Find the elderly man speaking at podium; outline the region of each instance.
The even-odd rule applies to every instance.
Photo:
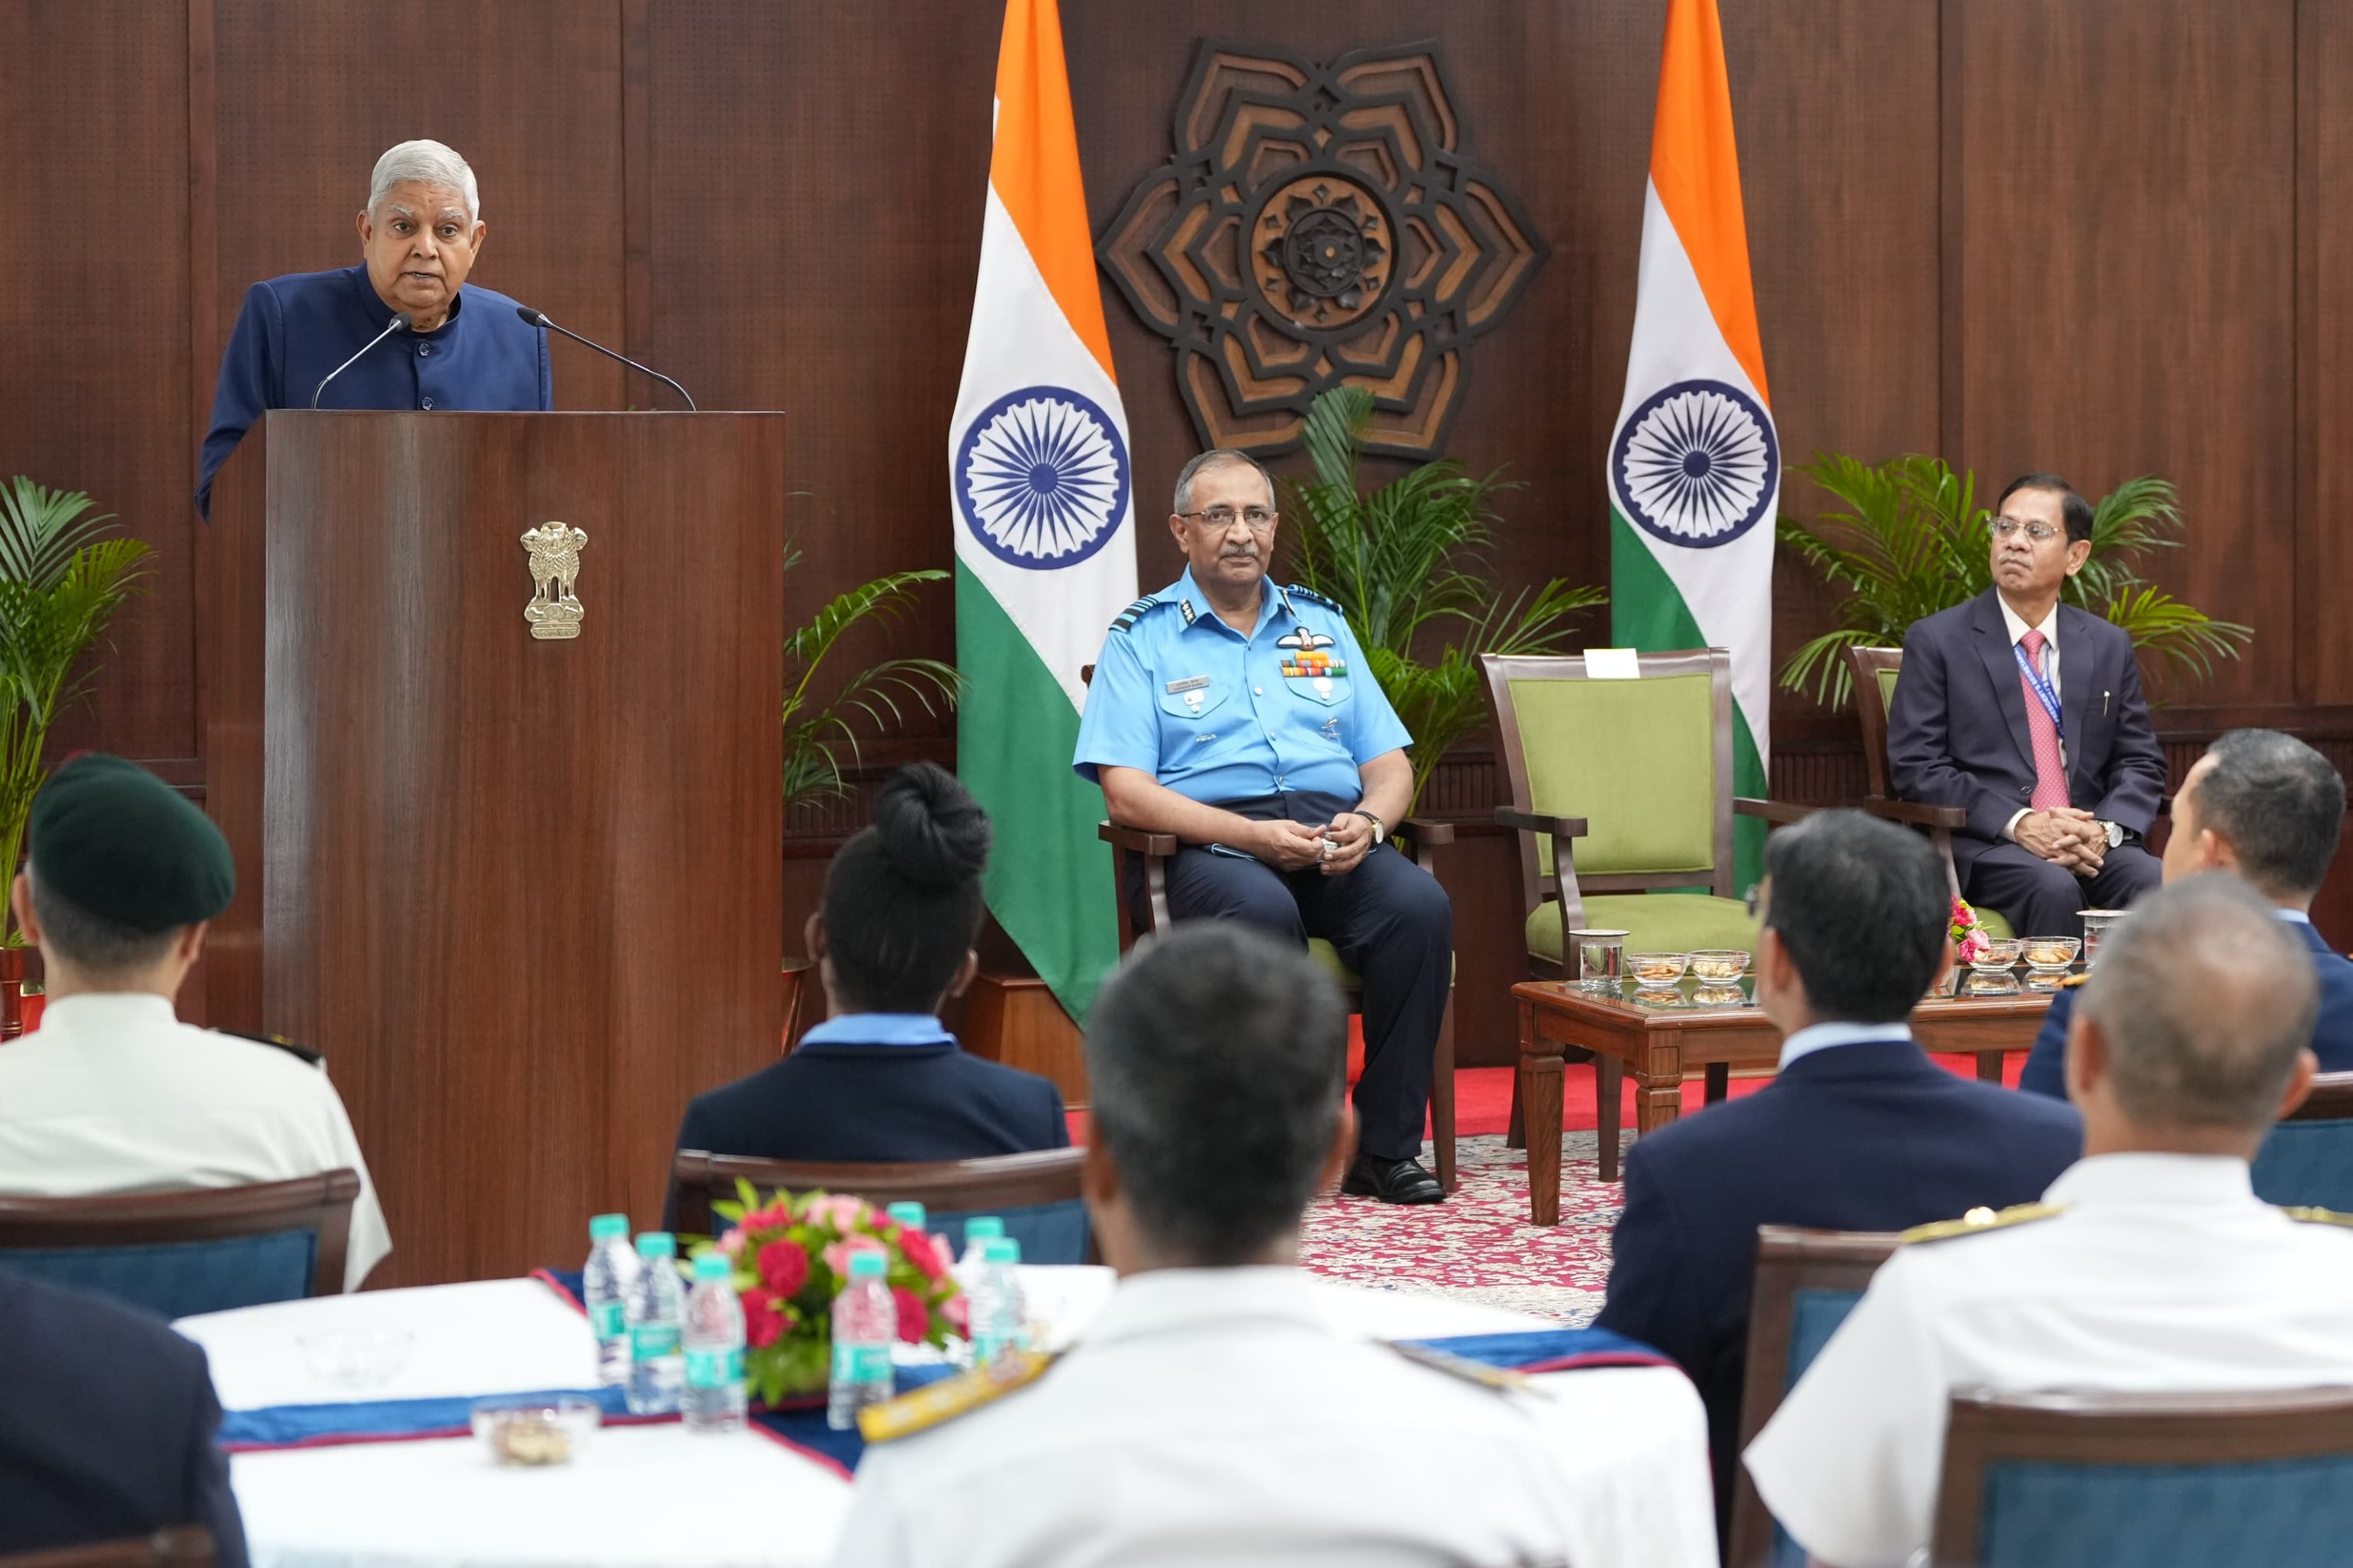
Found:
[[[1267,580],[1278,519],[1271,479],[1253,458],[1223,448],[1198,455],[1179,473],[1169,526],[1189,565],[1177,583],[1128,607],[1110,628],[1085,706],[1073,766],[1103,787],[1112,818],[1127,826],[1175,835],[1184,846],[1168,865],[1167,899],[1175,920],[1235,919],[1301,945],[1324,938],[1362,981],[1366,1064],[1354,1093],[1362,1134],[1343,1189],[1399,1205],[1442,1202],[1440,1183],[1418,1163],[1437,1040],[1451,984],[1451,907],[1438,882],[1384,842],[1411,805],[1410,736],[1373,679],[1342,612],[1315,594]]]
[[[464,158],[437,141],[410,141],[388,149],[375,163],[366,207],[356,218],[364,259],[354,267],[263,280],[249,288],[220,368],[211,421],[201,452],[196,509],[207,516],[214,477],[248,429],[268,409],[295,407],[539,411],[554,407],[545,329],[523,323],[514,300],[486,289],[463,287],[486,236],[476,178]]]

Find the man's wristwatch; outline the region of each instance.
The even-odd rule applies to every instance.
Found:
[[[2105,829],[2106,845],[2109,849],[2114,849],[2122,846],[2126,836],[2126,831],[2119,823],[2110,820],[2101,819],[2101,825]]]
[[[1377,816],[1359,806],[1354,809],[1352,814],[1365,817],[1372,826],[1373,844],[1377,847],[1384,843],[1387,836],[1386,826]]]

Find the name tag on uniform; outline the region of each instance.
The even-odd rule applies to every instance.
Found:
[[[1166,686],[1166,692],[1173,695],[1205,689],[1210,685],[1212,678],[1203,675],[1167,682]]]

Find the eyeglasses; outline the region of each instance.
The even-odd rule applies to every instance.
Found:
[[[1995,520],[1991,526],[1993,534],[1999,539],[2010,539],[2022,528],[2030,539],[2037,542],[2046,542],[2057,536],[2063,530],[2044,521],[2025,521],[2006,516]]]
[[[1183,517],[1199,521],[1214,530],[1229,529],[1238,517],[1254,532],[1265,532],[1274,526],[1279,513],[1262,507],[1250,507],[1238,512],[1230,507],[1216,507],[1205,510],[1178,513]]]

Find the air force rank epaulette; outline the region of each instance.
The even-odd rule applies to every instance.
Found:
[[[1026,1350],[1002,1352],[987,1366],[939,1382],[860,1411],[860,1436],[869,1443],[884,1442],[923,1432],[968,1413],[1036,1382],[1057,1359],[1046,1353]]]
[[[2281,1205],[2280,1211],[2292,1220],[2303,1223],[2330,1225],[2353,1228],[2353,1215],[2320,1207],[2305,1205]]]
[[[1134,601],[1115,617],[1109,629],[1115,633],[1126,633],[1146,613],[1156,604],[1162,602],[1154,597],[1148,596]]]
[[[2010,1206],[1998,1212],[1987,1207],[1973,1208],[1959,1219],[1922,1225],[1903,1232],[1899,1240],[1905,1245],[1938,1241],[1978,1234],[2055,1216],[2063,1212],[2063,1205],[2037,1203]]]
[[[1527,1388],[1530,1381],[1522,1373],[1489,1365],[1420,1344],[1403,1342],[1385,1342],[1393,1352],[1417,1364],[1497,1392],[1509,1392]]]
[[[1284,592],[1337,612],[1341,607],[1330,598],[1316,591],[1294,584],[1287,586]]]

